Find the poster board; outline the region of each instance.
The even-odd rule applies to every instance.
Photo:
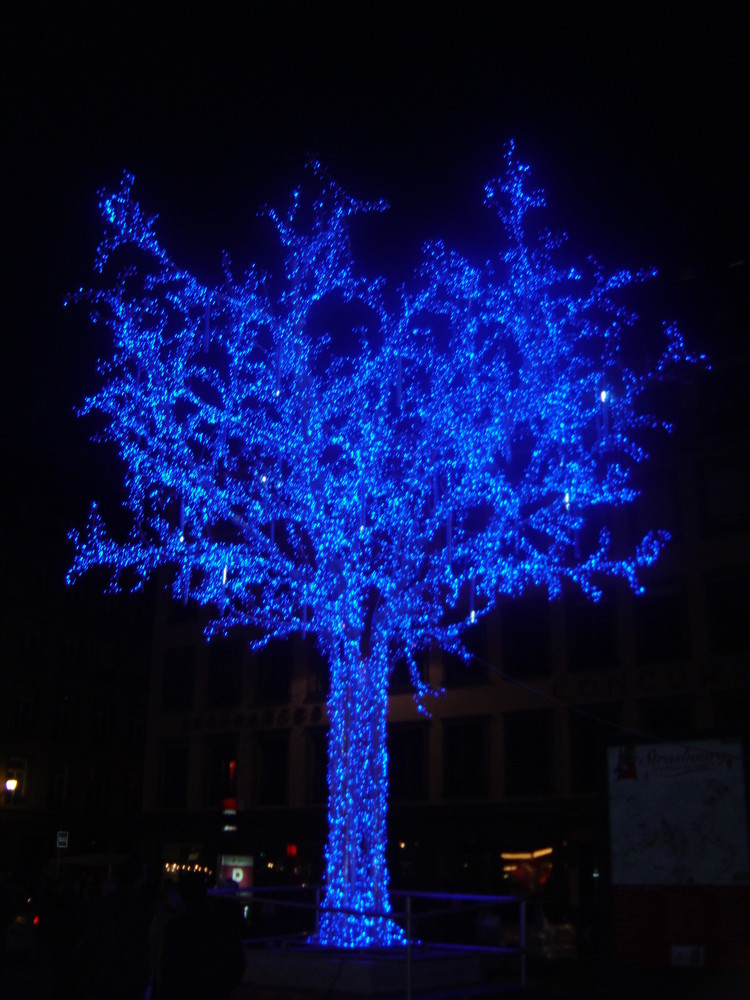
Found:
[[[742,745],[738,742],[705,740],[680,743],[634,744],[608,748],[608,758],[612,886],[659,886],[682,885],[725,886],[750,885],[745,775]]]

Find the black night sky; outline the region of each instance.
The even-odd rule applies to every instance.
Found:
[[[426,239],[438,238],[482,259],[502,243],[489,243],[494,219],[481,207],[484,184],[502,172],[504,144],[511,138],[547,194],[546,226],[569,233],[571,264],[594,255],[607,269],[657,267],[660,277],[631,306],[652,320],[677,320],[690,350],[709,354],[714,371],[697,373],[689,425],[668,441],[682,448],[696,429],[721,433],[721,451],[747,457],[750,434],[747,382],[750,372],[750,82],[747,29],[740,4],[632,3],[544,3],[533,0],[279,0],[74,3],[22,0],[3,12],[0,34],[3,105],[0,145],[3,170],[2,421],[0,468],[4,513],[2,550],[0,700],[24,677],[24,665],[13,644],[38,647],[35,683],[53,688],[54,672],[67,654],[60,638],[70,621],[84,634],[105,633],[128,680],[105,678],[126,706],[145,710],[149,665],[130,648],[150,649],[150,593],[123,630],[94,570],[73,589],[63,585],[73,555],[67,532],[84,526],[91,500],[101,501],[109,526],[121,498],[122,469],[113,452],[90,442],[93,422],[76,419],[74,408],[99,387],[96,360],[111,353],[105,327],[91,325],[86,306],[62,307],[70,291],[95,284],[94,257],[101,233],[97,191],[117,186],[124,170],[135,174],[135,193],[146,212],[159,214],[157,233],[169,256],[208,284],[219,283],[224,249],[238,272],[264,254],[262,206],[284,207],[309,158],[320,159],[339,183],[359,198],[388,200],[391,211],[365,232],[357,259],[368,271],[407,281]],[[743,497],[734,506],[749,524],[750,469],[746,465],[723,493]],[[122,788],[133,764],[113,735],[101,751],[118,764]],[[746,622],[745,590],[727,591],[727,620]],[[120,838],[120,826],[78,846],[81,852]],[[46,859],[52,836],[42,830],[36,852]],[[744,690],[729,713],[730,721],[745,711]],[[740,684],[721,692],[727,704]]]
[[[748,91],[744,38],[738,19],[715,20],[715,7],[696,15],[676,3],[656,12],[629,5],[575,5],[575,13],[538,3],[277,3],[240,5],[107,5],[75,12],[64,4],[17,5],[3,25],[5,283],[3,309],[4,492],[17,512],[48,510],[37,526],[63,551],[67,527],[83,521],[90,497],[117,487],[118,468],[87,441],[89,429],[73,418],[73,406],[96,384],[95,361],[109,348],[82,308],[62,310],[65,292],[93,281],[92,263],[99,232],[96,189],[117,183],[124,168],[136,174],[136,190],[146,209],[160,214],[160,233],[172,256],[210,281],[226,248],[239,267],[255,257],[258,228],[255,212],[266,203],[283,205],[308,156],[320,157],[336,178],[358,196],[387,198],[392,207],[378,263],[408,273],[426,236],[482,243],[482,185],[501,170],[503,143],[512,137],[548,192],[549,223],[569,231],[573,250],[594,254],[608,266],[659,266],[662,315],[679,319],[690,345],[720,355],[728,345],[715,343],[728,279],[747,290],[748,214]]]

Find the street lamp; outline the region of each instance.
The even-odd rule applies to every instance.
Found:
[[[17,778],[13,777],[8,777],[5,782],[5,790],[12,804],[14,798],[14,794],[18,786],[18,782]]]

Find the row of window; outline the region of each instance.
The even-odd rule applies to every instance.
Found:
[[[487,681],[490,662],[497,663],[499,652],[504,672],[521,680],[550,675],[554,660],[550,605],[545,597],[530,597],[501,606],[497,614],[482,620],[467,640],[477,658],[469,668],[462,661],[444,658],[442,684],[449,689]],[[189,711],[202,704],[209,709],[236,707],[242,703],[245,648],[240,638],[210,643],[204,693],[197,697],[197,646],[189,645],[167,649],[163,662],[161,706],[164,711]],[[638,664],[687,659],[691,655],[688,602],[684,584],[661,584],[652,586],[645,596],[634,601],[633,655]],[[597,604],[581,600],[565,600],[565,653],[568,671],[575,673],[618,666],[623,646],[620,635],[617,602],[605,600]],[[253,701],[257,706],[289,703],[293,663],[302,662],[306,667],[308,699],[323,700],[328,690],[328,667],[309,637],[297,639],[292,649],[284,643],[272,643],[253,659]],[[750,651],[750,572],[712,579],[705,595],[707,643],[711,655],[730,656]],[[409,670],[402,664],[395,666],[391,679],[391,692],[410,690]],[[426,656],[421,667],[426,670]]]
[[[54,761],[47,766],[35,768],[34,775],[28,760],[17,755],[7,759],[4,795],[5,805],[22,807],[30,803],[33,781],[44,781],[43,793],[34,801],[37,806],[44,804],[49,808],[54,808],[73,805],[90,810],[101,811],[112,809],[119,812],[135,813],[140,809],[140,789],[137,777],[134,773],[129,774],[117,784],[107,769],[103,767],[77,768],[64,761]]]
[[[623,729],[621,703],[607,703],[569,711],[567,759],[562,761],[556,756],[555,713],[552,709],[506,713],[502,719],[501,745],[493,745],[492,719],[484,716],[442,720],[442,771],[439,790],[444,800],[482,799],[491,797],[492,763],[499,755],[502,762],[502,792],[505,797],[542,796],[555,793],[561,775],[565,793],[591,793],[605,783],[606,746],[631,739],[633,731]],[[251,767],[250,786],[254,806],[288,806],[291,757],[290,731],[258,732],[245,760],[238,752],[239,737],[227,734],[209,739],[199,797],[204,807],[218,807],[225,798],[237,798],[242,768]],[[430,776],[429,737],[430,722],[391,723],[388,733],[390,798],[393,802],[428,801]],[[693,696],[639,700],[638,704],[638,731],[645,739],[676,738],[695,732],[696,706]],[[190,800],[189,737],[163,742],[160,757],[159,805],[164,808],[185,808]],[[304,749],[305,797],[308,804],[323,803],[326,798],[326,730],[319,726],[306,729]],[[736,727],[736,698],[728,695],[716,721]]]
[[[684,539],[686,520],[694,519],[695,526],[701,537],[713,538],[750,529],[750,469],[746,455],[735,453],[729,458],[713,458],[696,465],[694,493],[682,488],[678,478],[673,470],[651,467],[642,474],[641,497],[633,507],[623,511],[629,522],[626,530],[632,544],[656,525],[668,529],[676,542]]]
[[[84,701],[71,690],[62,691],[53,696],[39,697],[28,687],[20,687],[6,699],[8,731],[13,737],[28,736],[43,733],[46,738],[72,743],[79,743],[84,739],[98,744],[115,739],[122,741],[124,737],[133,743],[142,744],[145,727],[145,712],[132,709],[120,719],[115,733],[113,723],[116,716],[123,712],[116,712],[113,703],[109,701],[93,704]]]

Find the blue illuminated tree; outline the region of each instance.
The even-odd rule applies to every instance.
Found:
[[[643,390],[674,363],[689,361],[676,326],[664,327],[656,364],[638,368],[627,356],[635,317],[618,302],[620,290],[647,275],[558,266],[561,241],[529,235],[533,214],[545,204],[510,145],[503,177],[485,187],[486,202],[502,223],[505,247],[488,261],[473,262],[439,242],[427,245],[419,272],[398,291],[355,270],[349,231],[355,216],[385,209],[350,197],[316,163],[284,212],[266,211],[283,256],[283,271],[268,275],[252,269],[211,288],[178,266],[159,244],[153,224],[134,199],[132,176],[100,200],[106,228],[97,256],[96,271],[114,277],[103,289],[78,293],[112,332],[115,353],[100,365],[103,385],[81,411],[100,414],[103,438],[116,444],[123,462],[132,529],[126,539],[111,536],[94,506],[85,534],[73,533],[75,553],[70,580],[94,566],[110,568],[113,589],[138,587],[160,567],[172,568],[174,596],[212,608],[209,636],[248,628],[253,647],[311,630],[330,665],[328,773],[329,823],[320,942],[350,947],[401,943],[403,934],[389,915],[386,833],[387,772],[386,719],[389,669],[407,660],[420,707],[429,692],[417,668],[417,652],[432,646],[466,657],[465,631],[503,596],[542,586],[553,597],[567,578],[596,600],[602,580],[618,575],[638,590],[638,570],[656,559],[666,535],[652,531],[631,553],[614,553],[603,513],[635,499],[632,469],[646,459],[641,432],[659,423],[641,409]]]

